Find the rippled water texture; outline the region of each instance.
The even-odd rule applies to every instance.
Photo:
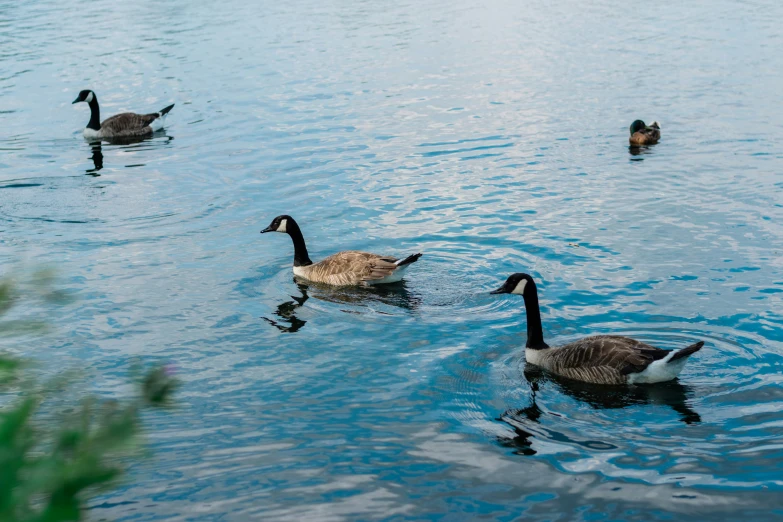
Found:
[[[780,2],[689,2],[687,6],[606,2],[299,2],[103,1],[85,2],[5,2],[0,8],[0,255],[5,273],[19,266],[55,265],[76,301],[53,315],[54,331],[30,355],[53,368],[87,367],[95,393],[123,393],[131,358],[173,361],[184,381],[176,414],[149,416],[154,457],[134,466],[130,484],[93,502],[93,517],[120,520],[513,520],[766,520],[783,516],[783,320],[782,35]],[[619,332],[670,349],[703,339],[707,344],[672,385],[611,391],[554,380],[524,366],[525,319],[520,297],[487,295],[514,271],[528,271],[539,281],[546,338],[556,344],[594,333]],[[402,286],[384,290],[339,290],[295,284],[290,271],[293,248],[286,236],[258,233],[282,212],[298,218],[315,259],[340,249],[363,249],[392,254],[426,253]],[[125,110],[153,111],[175,102],[166,133],[142,142],[91,146],[80,135],[89,117],[87,106],[69,103],[82,88],[95,89],[105,116]],[[655,147],[632,152],[627,145],[628,125],[636,118],[661,121],[664,139]]]

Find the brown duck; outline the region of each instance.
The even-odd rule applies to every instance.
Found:
[[[648,127],[642,120],[635,120],[630,127],[630,136],[629,141],[631,145],[635,146],[656,144],[659,140],[661,135],[659,122],[655,121]]]

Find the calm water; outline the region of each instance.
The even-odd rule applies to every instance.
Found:
[[[5,2],[0,5],[0,253],[4,273],[20,264],[55,266],[77,301],[52,315],[54,333],[25,350],[52,368],[86,367],[97,394],[125,393],[128,364],[134,356],[174,362],[184,382],[176,414],[148,417],[155,457],[132,467],[132,483],[93,502],[92,517],[119,520],[542,520],[767,520],[783,516],[783,103],[783,8],[779,2],[693,2],[686,7],[595,2],[427,2],[292,2],[99,2]],[[514,271],[527,271],[539,279],[546,334],[552,344],[612,330],[672,349],[703,338],[706,345],[671,386],[610,392],[550,380],[523,365],[525,321],[520,297],[487,295]],[[386,290],[331,290],[292,281],[290,239],[258,232],[281,212],[298,218],[315,259],[343,248],[394,254],[425,253],[402,287]],[[81,138],[89,109],[69,103],[85,87],[96,90],[105,116],[125,110],[153,111],[175,102],[166,133],[140,143],[92,147]],[[663,124],[662,143],[635,156],[627,147],[627,127],[636,117]]]

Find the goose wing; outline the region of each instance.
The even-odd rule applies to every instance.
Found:
[[[642,372],[653,362],[665,358],[671,351],[654,347],[627,337],[617,336],[592,336],[555,348],[551,354],[551,370],[555,373],[571,378],[601,384],[619,384],[626,383],[628,374]]]
[[[375,258],[370,260],[362,280],[366,282],[384,279],[392,275],[394,271],[400,267],[397,264],[398,259],[393,257],[383,256],[376,256]]]
[[[130,113],[123,113],[110,117],[101,123],[101,129],[109,135],[122,136],[130,136],[147,134],[153,132],[149,125],[161,115],[158,113],[154,113],[142,115],[128,112]]]
[[[369,281],[382,279],[392,274],[399,267],[395,264],[397,258],[358,251],[343,251],[328,257],[317,263],[306,268],[309,279],[334,285],[351,285]]]

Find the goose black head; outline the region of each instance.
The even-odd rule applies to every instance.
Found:
[[[511,275],[501,287],[489,293],[492,294],[514,294],[523,295],[527,286],[535,287],[535,283],[530,275],[523,273],[516,273]]]
[[[71,103],[73,104],[81,102],[91,103],[95,98],[93,91],[89,90],[81,90],[77,98]]]
[[[269,232],[275,232],[288,233],[288,224],[295,221],[288,215],[281,215],[274,218],[269,226],[265,229],[261,231],[262,234]]]
[[[632,135],[637,132],[644,129],[647,125],[641,120],[636,120],[631,124],[630,129],[630,134]]]

